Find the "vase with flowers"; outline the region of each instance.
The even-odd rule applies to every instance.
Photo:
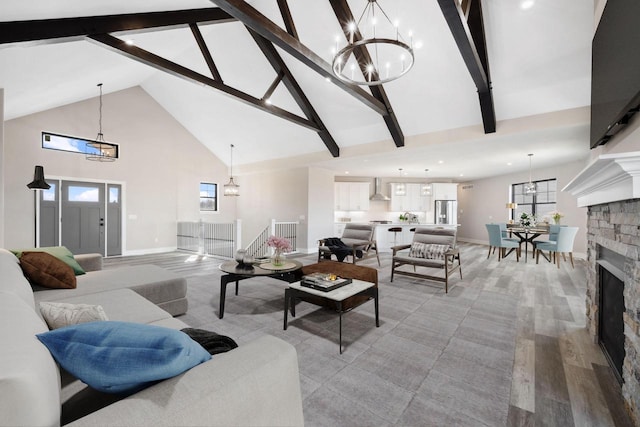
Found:
[[[550,213],[552,220],[553,218],[554,224],[560,224],[560,221],[563,216],[564,216],[561,212],[555,211],[554,211]]]
[[[268,246],[273,248],[274,252],[272,256],[272,261],[271,261],[274,266],[283,266],[285,263],[285,253],[289,252],[293,249],[289,240],[283,237],[278,237],[273,235],[268,238],[267,243]]]
[[[523,227],[528,228],[534,225],[535,223],[535,216],[532,214],[528,214],[530,213],[523,212],[520,217],[520,225]]]

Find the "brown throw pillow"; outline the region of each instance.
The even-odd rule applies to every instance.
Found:
[[[56,288],[71,289],[76,288],[76,278],[73,269],[68,265],[54,256],[44,252],[24,252],[20,258],[20,264],[24,274],[30,282],[34,285],[50,288]]]

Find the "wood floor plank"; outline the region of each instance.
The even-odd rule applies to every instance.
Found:
[[[535,339],[535,379],[536,401],[539,396],[562,403],[569,403],[570,401],[560,346],[557,338],[544,335],[536,334]]]
[[[598,381],[601,393],[605,400],[607,405],[608,411],[616,427],[633,427],[633,423],[626,411],[622,395],[619,384],[613,373],[612,369],[608,366],[604,366],[597,364],[592,364],[593,371]]]
[[[512,405],[510,406],[507,420],[507,427],[535,427],[535,417],[534,413],[525,410]]]
[[[571,365],[565,365],[564,369],[566,373],[567,383],[574,421],[577,426],[586,427],[613,427],[614,423],[609,413],[609,409],[600,389],[597,379],[593,371],[589,369]]]
[[[528,339],[522,339],[518,338],[516,342],[515,358],[513,368],[511,392],[510,402],[511,406],[530,412],[535,412],[535,341]]]

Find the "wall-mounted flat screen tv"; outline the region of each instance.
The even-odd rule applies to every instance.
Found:
[[[640,0],[608,0],[593,40],[592,51],[591,114],[591,148],[604,144],[627,123],[631,116],[637,111],[640,104]]]

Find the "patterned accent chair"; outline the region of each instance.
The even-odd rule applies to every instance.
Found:
[[[462,280],[460,256],[459,251],[456,247],[457,229],[416,227],[411,245],[401,245],[392,247],[393,254],[392,258],[391,283],[395,274],[427,279],[445,283],[445,293],[447,293],[450,275],[458,269]],[[399,268],[406,265],[413,266],[413,272]],[[444,270],[444,275],[435,275],[434,270]],[[424,270],[419,272],[417,268]]]

